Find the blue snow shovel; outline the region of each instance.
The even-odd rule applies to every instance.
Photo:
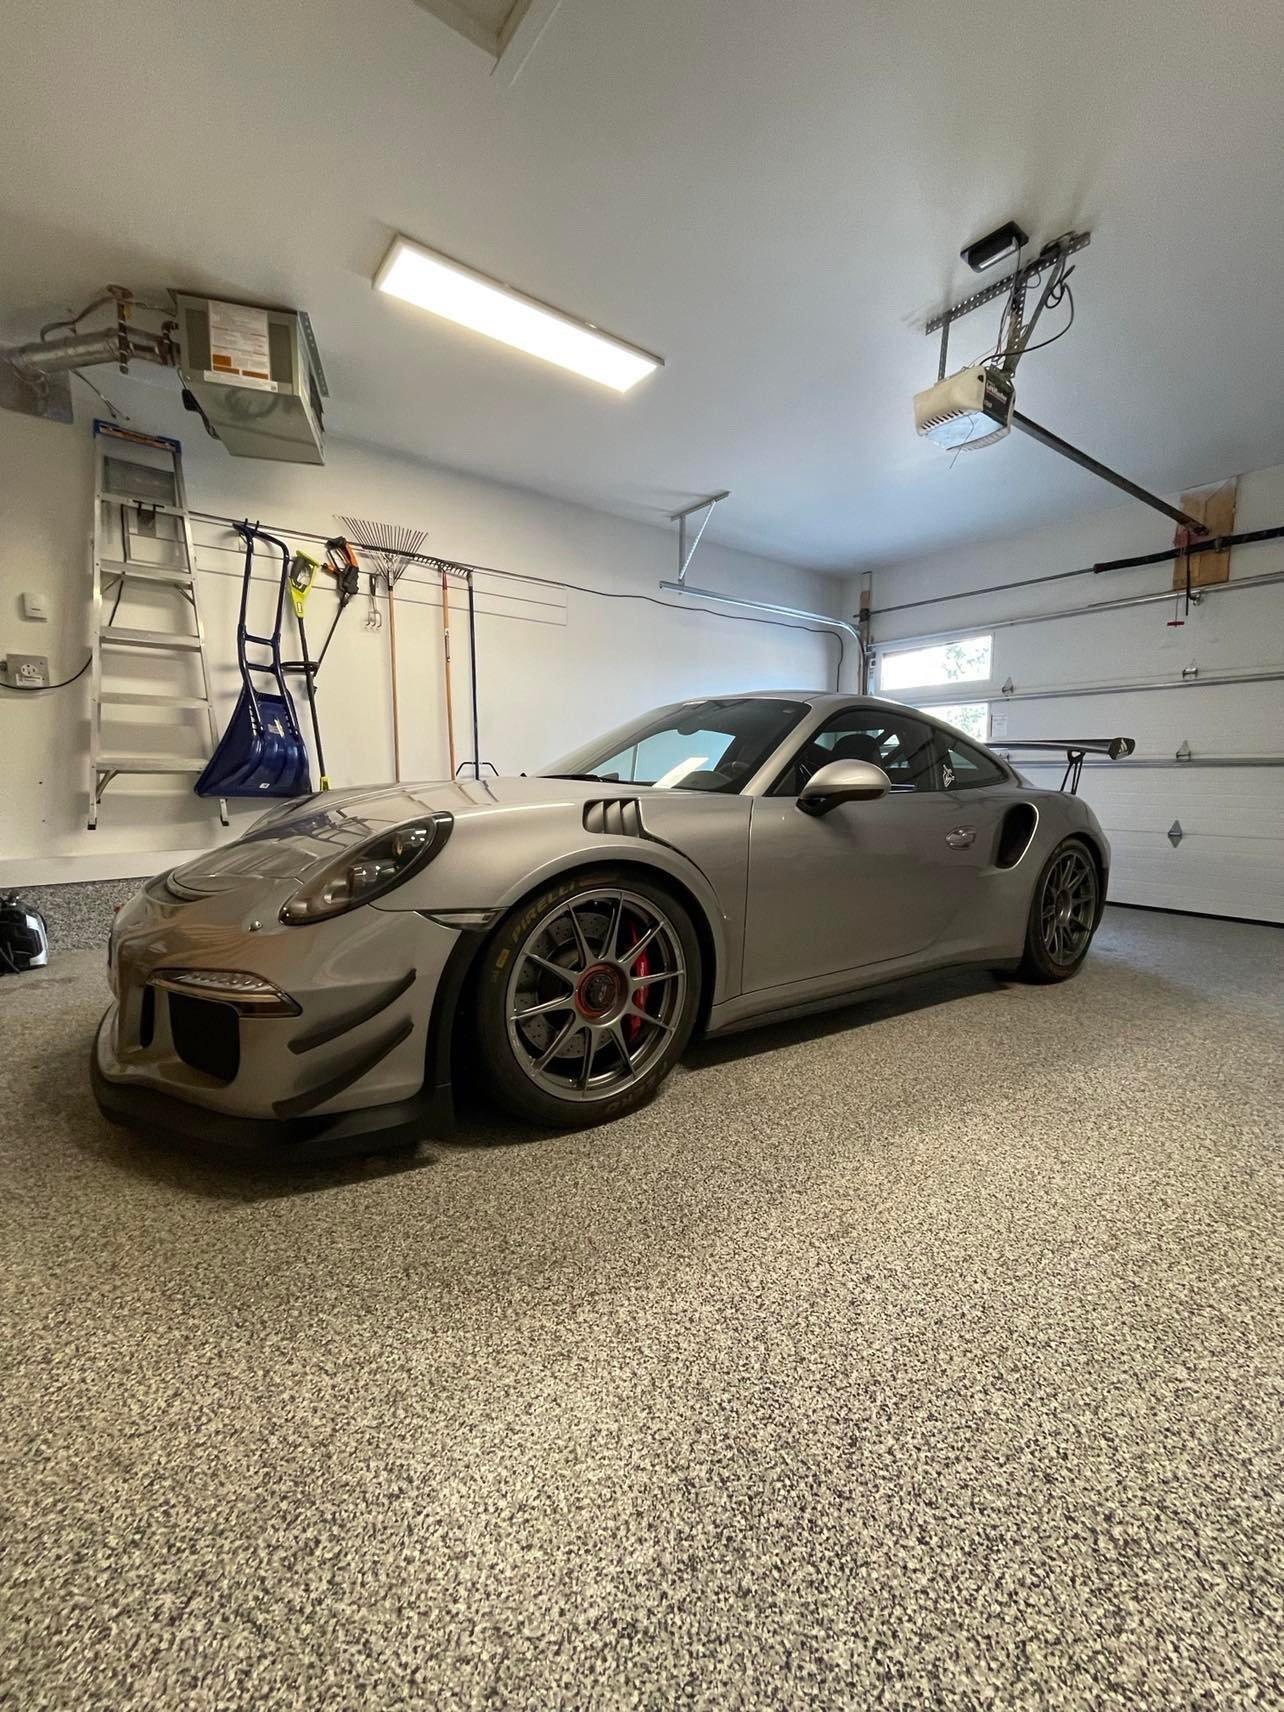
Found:
[[[246,523],[235,525],[246,546],[237,635],[237,654],[242,686],[233,714],[215,751],[193,788],[198,795],[219,797],[296,797],[312,793],[308,754],[284,678],[280,650],[281,630],[292,555],[285,542]],[[277,592],[274,625],[271,635],[252,634],[247,628],[247,613],[256,540],[264,542],[280,553],[282,565]],[[249,658],[247,647],[268,651],[267,660]],[[256,677],[264,687],[256,687]]]

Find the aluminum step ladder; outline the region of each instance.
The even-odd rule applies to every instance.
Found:
[[[195,551],[178,439],[135,432],[102,420],[94,421],[90,750],[88,827],[95,830],[103,794],[112,781],[121,775],[173,775],[197,778],[217,746],[219,734],[213,706],[195,573]],[[131,708],[163,709],[176,716],[167,727],[181,726],[183,712],[195,711],[200,753],[136,752],[114,743],[109,728],[130,718],[113,710]],[[111,682],[147,656],[187,665],[190,694],[119,688]],[[114,623],[122,596],[146,591],[174,602],[180,622],[173,630],[132,628]],[[229,825],[226,801],[220,797],[217,804],[222,825]],[[104,584],[111,602],[110,616],[103,622]]]

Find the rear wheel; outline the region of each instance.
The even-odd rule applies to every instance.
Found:
[[[1028,980],[1048,983],[1064,980],[1076,973],[1087,953],[1098,921],[1101,899],[1100,877],[1093,855],[1081,839],[1071,837],[1058,844],[1042,868],[1033,895],[1020,974]]]
[[[483,951],[477,990],[477,1036],[482,1059],[493,1092],[508,1109],[530,1121],[561,1126],[587,1126],[622,1115],[649,1100],[675,1064],[691,1035],[699,1000],[701,967],[699,942],[686,909],[661,886],[628,874],[605,871],[561,879],[511,911]]]

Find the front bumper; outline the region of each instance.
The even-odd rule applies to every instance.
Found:
[[[462,934],[411,911],[382,910],[373,905],[337,919],[301,927],[274,926],[261,897],[257,913],[244,893],[176,904],[154,881],[117,916],[111,958],[115,1000],[98,1026],[90,1072],[97,1102],[107,1118],[223,1153],[290,1159],[387,1150],[450,1128],[449,1032],[457,996],[455,974],[476,935]],[[176,968],[250,972],[290,997],[293,1015],[237,1015],[234,1005],[167,990],[166,974]]]
[[[114,1006],[105,1013],[96,1033],[90,1060],[91,1085],[99,1109],[108,1120],[201,1153],[260,1162],[300,1163],[392,1151],[450,1131],[454,1117],[450,1086],[424,1087],[420,1094],[409,1099],[321,1116],[289,1119],[244,1117],[192,1104],[188,1099],[155,1086],[110,1080],[103,1067],[104,1057],[110,1061],[110,1038]]]

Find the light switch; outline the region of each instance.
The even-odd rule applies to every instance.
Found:
[[[35,591],[25,591],[22,595],[22,614],[25,619],[30,620],[47,621],[49,616],[47,596],[43,592]]]

